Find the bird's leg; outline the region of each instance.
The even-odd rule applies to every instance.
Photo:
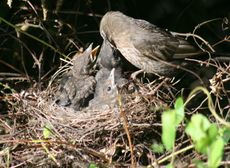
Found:
[[[133,72],[131,75],[131,79],[136,80],[137,75],[139,75],[139,74],[144,72],[144,70],[140,70]]]

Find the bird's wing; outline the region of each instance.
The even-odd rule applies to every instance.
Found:
[[[173,32],[169,32],[179,40],[179,44],[178,48],[173,57],[173,58],[178,59],[192,57],[198,56],[204,54],[204,53],[190,43],[185,39],[187,37],[184,37],[177,35],[178,33]]]
[[[159,28],[154,25],[149,23],[149,22],[142,20],[134,19],[134,24],[136,25],[132,26],[137,28],[133,36],[131,36],[131,41],[136,49],[138,50],[145,56],[151,57],[151,59],[171,60],[172,59],[174,54],[177,50],[179,45],[179,40],[176,38],[169,32],[165,30]]]

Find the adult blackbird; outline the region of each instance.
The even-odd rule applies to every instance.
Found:
[[[100,25],[100,33],[104,40],[100,55],[104,59],[108,59],[113,61],[107,62],[109,61],[103,63],[108,66],[113,66],[114,58],[111,58],[111,51],[117,50],[132,64],[141,70],[150,73],[167,76],[175,73],[176,69],[180,69],[187,64],[184,58],[189,56],[198,54],[197,49],[190,44],[185,40],[174,35],[170,32],[162,29],[144,20],[137,19],[127,16],[120,12],[116,11],[110,11],[105,14],[102,19]]]

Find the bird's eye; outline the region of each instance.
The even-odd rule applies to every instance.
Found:
[[[108,87],[107,88],[108,93],[110,90],[111,92],[111,87],[110,86]]]

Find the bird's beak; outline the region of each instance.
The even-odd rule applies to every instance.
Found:
[[[111,79],[111,82],[112,86],[115,86],[115,68],[113,68],[110,73],[109,79]]]
[[[96,59],[98,51],[100,46],[99,45],[95,47],[91,52],[91,58],[92,62]]]
[[[93,49],[92,48],[93,43],[91,43],[88,48],[84,51],[85,55],[89,55],[90,57],[90,61],[93,62],[96,60],[96,55],[97,57],[98,50],[100,46],[99,45]]]

